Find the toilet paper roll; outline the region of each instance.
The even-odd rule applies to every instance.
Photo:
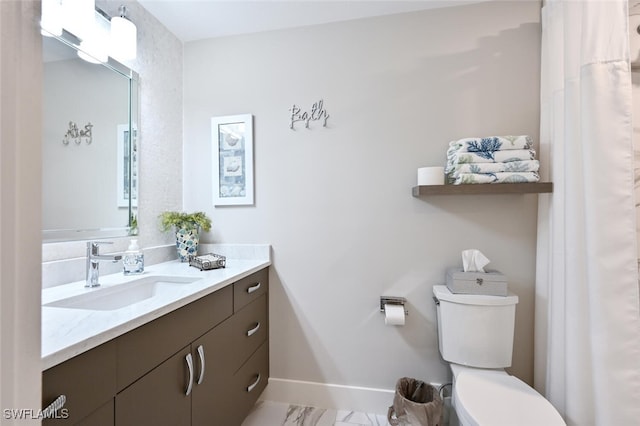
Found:
[[[629,38],[630,56],[630,60],[632,65],[640,65],[640,33],[638,32],[638,28],[640,25],[640,15],[631,15],[629,18]]]
[[[418,169],[417,176],[417,181],[418,185],[444,185],[444,167],[423,167]]]
[[[384,309],[385,307],[385,325],[396,325],[401,326],[405,324],[405,315],[404,306],[398,305],[385,304]]]

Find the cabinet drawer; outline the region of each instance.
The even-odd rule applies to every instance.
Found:
[[[97,347],[43,372],[43,379],[42,406],[46,407],[61,395],[66,395],[65,413],[59,412],[58,418],[44,419],[43,425],[71,425],[79,422],[111,399],[115,393],[116,385],[115,377],[116,371],[116,344],[112,341]]]
[[[234,312],[238,311],[243,307],[267,292],[268,288],[268,267],[261,270],[238,281],[233,285],[234,297]]]
[[[267,296],[268,295],[264,294],[244,307],[232,317],[232,327],[233,339],[231,343],[231,347],[234,351],[234,355],[232,367],[233,372],[237,371],[256,349],[267,339],[268,333]]]
[[[127,333],[117,339],[117,390],[121,390],[151,370],[215,326],[232,315],[233,303],[233,289],[228,286]]]
[[[239,417],[234,418],[233,424],[240,425],[252,408],[260,395],[266,387],[269,376],[269,371],[268,342],[264,342],[260,347],[240,369],[234,376],[232,380],[232,387],[231,391],[234,397],[235,405],[236,409],[234,413]]]

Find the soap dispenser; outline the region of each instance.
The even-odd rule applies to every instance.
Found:
[[[123,257],[123,269],[124,275],[129,275],[140,274],[144,272],[144,255],[142,251],[139,247],[136,239],[132,239],[128,248]]]

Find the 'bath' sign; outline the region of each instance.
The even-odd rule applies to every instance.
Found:
[[[323,120],[323,127],[326,127],[328,118],[330,117],[323,105],[323,101],[322,99],[317,102],[313,104],[310,111],[302,111],[301,108],[294,104],[291,109],[288,110],[291,112],[290,119],[290,129],[295,130],[295,123],[300,121],[305,122],[305,126],[308,130],[310,127],[309,125],[310,121],[316,121]]]

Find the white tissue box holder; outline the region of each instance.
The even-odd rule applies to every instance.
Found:
[[[447,268],[446,277],[446,285],[451,292],[457,294],[472,294],[502,296],[507,296],[508,292],[507,284],[507,280],[504,274],[496,270],[486,270],[486,272],[464,272],[462,268],[458,267]]]

